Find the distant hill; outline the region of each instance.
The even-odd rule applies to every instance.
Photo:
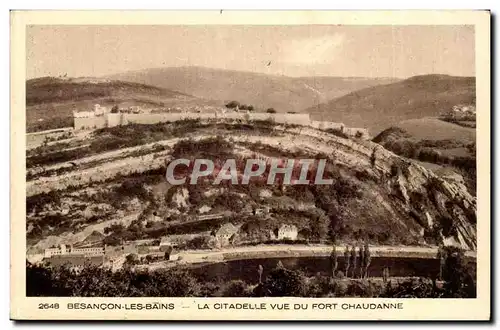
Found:
[[[475,77],[459,77],[444,75],[424,75],[414,77],[394,83],[366,88],[332,100],[328,102],[306,109],[314,118],[319,119],[342,122],[348,126],[355,127],[366,127],[375,135],[384,129],[404,120],[436,116],[451,109],[454,105],[462,103],[475,103]]]
[[[127,72],[111,76],[110,78],[156,86],[181,92],[205,99],[219,100],[227,102],[233,100],[252,105],[260,109],[275,108],[277,112],[300,111],[306,108],[363,88],[394,82],[393,78],[353,78],[331,77],[293,77],[247,72],[197,67],[174,67],[170,68],[157,68],[131,72]]]
[[[189,104],[202,104],[211,103],[179,92],[142,84],[97,78],[64,78],[44,77],[26,81],[27,128],[28,132],[72,126],[72,111],[90,110],[95,103],[107,106],[114,106],[127,107],[135,105],[146,107],[164,107]]]

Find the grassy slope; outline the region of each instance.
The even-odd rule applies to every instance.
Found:
[[[305,108],[348,93],[360,89],[394,81],[395,79],[322,77],[307,77],[295,78],[283,76],[196,67],[179,67],[177,68],[160,68],[124,73],[112,76],[112,78],[127,81],[142,83],[179,91],[202,98],[227,101],[234,100],[265,109],[272,107],[279,112],[300,111]]]
[[[141,84],[119,81],[111,81],[100,79],[87,79],[83,78],[69,79],[63,79],[47,77],[30,80],[26,82],[27,126],[27,132],[63,127],[72,126],[72,111],[90,110],[95,103],[109,106],[118,105],[124,107],[135,105],[147,107],[159,107],[191,103],[198,103],[202,104],[207,102],[179,92]]]
[[[457,77],[442,75],[425,75],[423,76],[416,76],[400,82],[363,89],[308,109],[306,111],[312,114],[313,118],[342,122],[351,127],[365,127],[370,129],[372,134],[376,134],[382,130],[401,121],[406,120],[434,116],[448,110],[454,105],[461,103],[470,103],[475,101],[475,77]]]
[[[460,141],[467,143],[475,142],[476,138],[476,133],[475,129],[461,126],[451,123],[445,122],[437,118],[422,118],[418,119],[413,119],[402,121],[395,126],[402,128],[414,137],[418,139],[426,139],[441,140],[448,139]]]

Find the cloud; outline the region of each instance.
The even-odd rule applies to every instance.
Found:
[[[285,63],[293,64],[326,64],[332,62],[335,56],[342,47],[345,38],[343,34],[335,34],[321,37],[296,39],[289,41],[284,44],[282,49]]]

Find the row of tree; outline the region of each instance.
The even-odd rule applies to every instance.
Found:
[[[368,269],[371,263],[371,255],[368,243],[366,241],[364,245],[357,248],[353,245],[350,250],[348,245],[345,247],[344,256],[345,265],[344,274],[348,278],[350,273],[353,278],[358,277],[362,279],[368,278]],[[332,274],[332,279],[338,276],[337,272],[339,263],[338,262],[338,255],[336,250],[336,246],[334,245],[331,253],[330,258]]]

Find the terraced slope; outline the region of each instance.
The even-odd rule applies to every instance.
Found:
[[[367,239],[374,244],[397,245],[433,245],[441,241],[471,249],[476,247],[476,200],[461,186],[437,176],[415,162],[395,155],[374,142],[344,138],[311,128],[276,125],[270,122],[203,122],[191,120],[181,122],[151,125],[133,125],[96,131],[92,136],[31,150],[28,156],[27,208],[28,242],[40,248],[61,242],[78,242],[95,231],[103,232],[109,245],[116,239],[156,239],[168,234],[206,236],[228,221],[237,226],[239,234],[234,244],[264,243],[272,238],[271,232],[283,224],[296,225],[301,241],[329,243],[333,240],[345,242]],[[255,182],[245,185],[213,185],[208,182],[192,185],[172,186],[165,179],[165,163],[174,158],[198,158],[220,159],[235,158],[241,161],[251,158],[305,158],[328,159],[325,175],[333,179],[333,185],[271,185]],[[258,215],[253,211],[267,206],[272,211],[268,214]],[[223,214],[208,220],[200,219],[201,214]],[[50,151],[52,157],[44,157]]]

